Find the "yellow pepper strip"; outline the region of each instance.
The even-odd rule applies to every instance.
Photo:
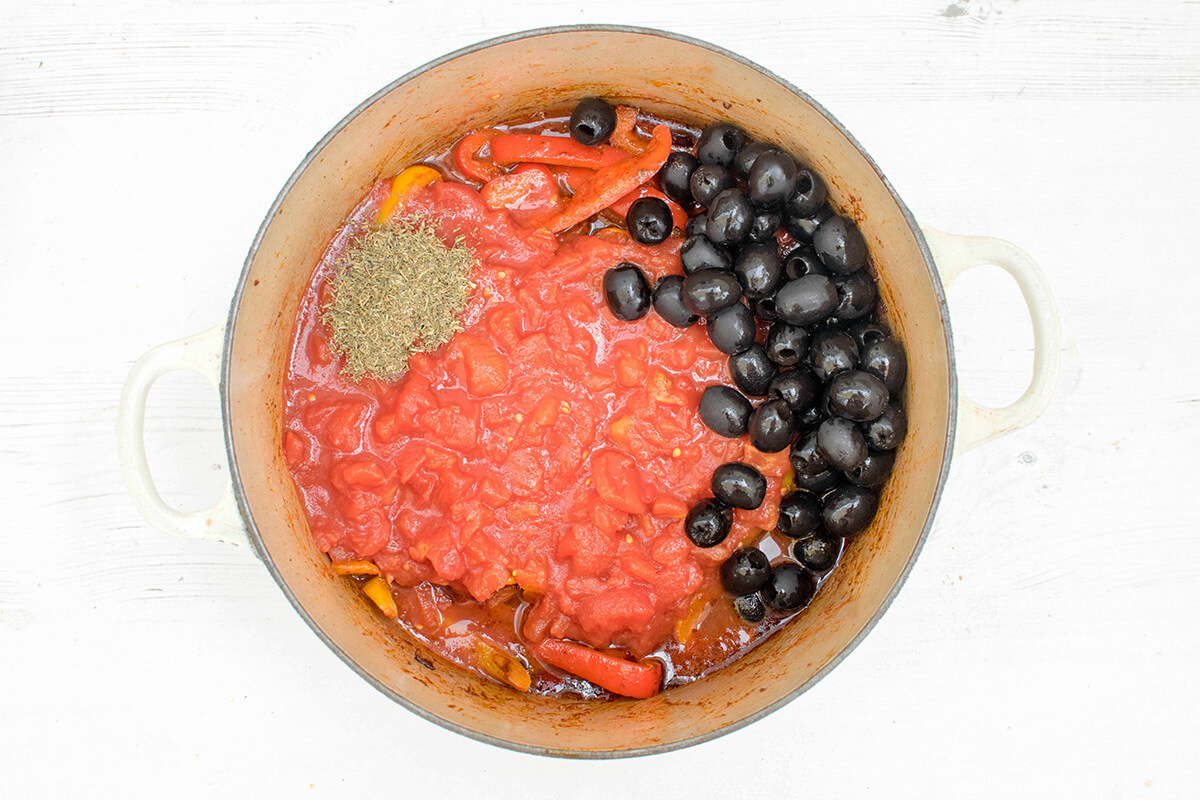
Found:
[[[531,677],[523,664],[509,653],[494,647],[485,641],[476,641],[476,657],[479,668],[488,675],[522,692],[528,692],[531,685]]]
[[[383,578],[378,576],[370,579],[363,585],[362,590],[380,609],[388,618],[395,618],[399,615],[396,603],[388,584]]]
[[[380,568],[372,562],[360,559],[350,559],[348,560],[333,560],[331,563],[331,568],[334,573],[338,575],[380,575]]]
[[[382,224],[386,223],[395,211],[401,201],[417,189],[440,179],[441,175],[436,169],[423,165],[417,165],[406,168],[393,178],[389,193],[379,210],[376,223]]]
[[[711,598],[699,592],[691,600],[686,615],[675,623],[675,638],[681,644],[686,644],[707,610],[710,602]]]

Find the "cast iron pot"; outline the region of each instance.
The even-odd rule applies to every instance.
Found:
[[[1040,270],[1018,248],[1000,240],[952,236],[920,227],[870,158],[836,120],[797,88],[743,58],[697,40],[653,30],[588,26],[544,29],[484,42],[433,61],[396,81],[352,111],[306,157],[280,192],[250,249],[225,326],[155,349],[136,363],[126,383],[119,413],[119,444],[125,476],[140,512],[163,531],[249,543],[300,615],[352,669],[390,698],[427,719],[480,740],[527,752],[590,757],[646,754],[690,745],[742,727],[795,698],[835,666],[876,623],[905,579],[929,530],[952,455],[1035,420],[1049,400],[1057,372],[1059,337],[1054,302]],[[551,107],[565,109],[592,94],[684,121],[733,120],[757,137],[781,144],[825,176],[834,208],[857,219],[869,245],[888,322],[907,348],[911,372],[903,394],[910,426],[872,528],[850,541],[841,566],[802,615],[751,653],[708,677],[645,700],[600,702],[530,696],[478,678],[435,656],[378,613],[352,583],[330,574],[327,559],[314,545],[282,456],[282,390],[296,310],[311,273],[337,227],[373,183],[466,132]],[[1015,277],[1029,306],[1035,334],[1034,376],[1026,393],[1010,407],[989,410],[958,394],[944,286],[964,269],[982,263],[998,265]],[[183,513],[164,504],[150,477],[142,441],[147,390],[160,375],[175,369],[197,369],[219,386],[232,486],[214,508]]]

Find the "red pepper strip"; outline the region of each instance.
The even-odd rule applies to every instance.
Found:
[[[479,152],[486,144],[502,134],[499,130],[491,128],[484,128],[472,132],[463,137],[454,148],[452,154],[452,159],[457,169],[468,177],[483,182],[488,181],[500,175],[502,171],[493,163],[479,158]]]
[[[647,196],[660,198],[666,202],[671,211],[674,227],[683,230],[688,222],[688,214],[676,203],[661,192],[648,184],[644,184],[633,191],[614,202],[610,208],[623,217],[627,214],[629,208],[636,200]]]
[[[665,162],[671,151],[672,140],[670,131],[665,125],[658,125],[654,129],[649,146],[640,154],[599,169],[593,177],[583,184],[561,212],[546,223],[547,229],[554,233],[563,231],[599,212],[653,177]]]
[[[637,109],[627,106],[617,106],[615,110],[616,114],[616,125],[609,138],[609,142],[619,148],[635,155],[642,152],[646,146],[646,142],[634,131],[637,120]]]
[[[606,145],[596,146],[584,145],[569,137],[513,133],[507,133],[496,136],[492,141],[491,150],[493,160],[498,164],[505,165],[520,162],[532,162],[557,166],[584,167],[596,170],[614,163],[627,160],[630,156],[621,150]]]
[[[548,639],[535,646],[533,653],[536,658],[545,663],[585,679],[616,694],[628,697],[642,699],[650,697],[659,691],[662,679],[662,666],[651,658],[641,662],[634,662],[581,645],[562,640]]]

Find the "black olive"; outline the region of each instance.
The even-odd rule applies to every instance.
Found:
[[[887,406],[889,399],[889,393],[882,380],[870,373],[859,370],[846,370],[835,375],[828,384],[828,398],[830,411],[834,414],[858,422],[865,422],[879,417]]]
[[[840,274],[850,274],[864,268],[867,262],[867,246],[860,230],[852,220],[841,216],[832,216],[818,227],[813,235],[813,246],[821,260],[832,272]]]
[[[824,181],[815,173],[807,169],[800,169],[797,173],[794,185],[794,192],[787,200],[785,204],[785,216],[794,219],[805,219],[810,218],[817,214],[825,204],[827,196],[827,191]]]
[[[626,214],[626,223],[629,234],[637,242],[650,245],[659,244],[668,238],[673,228],[673,219],[671,210],[666,201],[660,198],[648,196],[637,199],[631,205]]]
[[[867,488],[851,485],[845,485],[832,491],[825,499],[822,511],[822,521],[826,531],[832,536],[845,537],[859,532],[867,527],[874,517],[878,506],[878,497],[875,492]]]
[[[862,349],[860,357],[861,368],[879,377],[890,392],[896,393],[903,387],[907,373],[907,357],[904,349],[895,339],[880,337],[866,344]]]
[[[755,160],[747,178],[747,194],[752,203],[761,208],[772,208],[780,205],[792,195],[796,187],[798,168],[791,156],[779,150],[771,150],[762,154]]]
[[[773,294],[780,282],[782,275],[782,269],[778,255],[778,248],[773,239],[770,243],[751,243],[741,248],[733,264],[733,271],[743,288],[743,296],[751,300],[758,300]]]
[[[832,315],[840,321],[854,320],[866,315],[872,310],[877,294],[875,281],[866,270],[861,270],[848,276],[839,276],[833,281],[840,300]]]
[[[805,475],[795,474],[794,481],[797,488],[807,490],[816,496],[823,497],[831,490],[845,482],[844,474],[835,469],[829,468],[812,475]]]
[[[668,157],[658,174],[659,184],[663,192],[682,206],[690,206],[694,201],[690,186],[691,177],[694,171],[699,165],[698,159],[690,153],[682,151],[673,151]]]
[[[764,153],[777,148],[766,142],[753,142],[744,146],[736,153],[732,164],[734,173],[743,180],[747,179],[755,161]]]
[[[699,317],[691,313],[683,303],[682,292],[685,277],[678,275],[667,275],[660,278],[653,289],[652,304],[656,312],[666,321],[673,326],[679,328],[686,328],[698,321]]]
[[[708,207],[706,232],[709,238],[716,244],[738,244],[746,240],[749,235],[755,212],[753,207],[743,191],[737,187],[724,190],[714,198]]]
[[[868,488],[877,488],[882,485],[890,474],[894,465],[895,457],[894,451],[869,450],[867,457],[858,467],[845,473],[848,480],[856,485]]]
[[[707,218],[705,214],[701,213],[689,218],[684,230],[684,236],[689,237],[700,235],[704,235],[707,225]]]
[[[722,564],[719,573],[722,586],[726,591],[735,596],[743,596],[757,592],[769,579],[771,572],[769,560],[762,551],[754,547],[743,547],[734,551]]]
[[[712,497],[702,500],[690,509],[685,520],[685,532],[690,541],[698,547],[709,548],[718,545],[726,539],[732,524],[732,509]]]
[[[594,145],[602,143],[611,135],[616,125],[616,113],[614,107],[602,99],[593,97],[582,100],[572,112],[569,123],[571,135],[577,141],[586,145]]]
[[[748,236],[748,241],[759,243],[775,242],[777,233],[782,223],[782,218],[778,210],[758,210],[752,220],[750,232]]]
[[[718,434],[730,438],[740,437],[747,432],[749,421],[754,410],[748,399],[734,388],[722,385],[710,385],[702,393],[698,407],[699,416],[706,426]]]
[[[764,321],[771,322],[778,320],[778,312],[775,306],[775,300],[773,295],[771,296],[762,298],[754,302],[754,311],[757,318]]]
[[[754,343],[744,351],[729,358],[729,371],[735,383],[742,392],[751,397],[762,397],[767,395],[777,372],[776,366],[769,358],[761,345]]]
[[[730,271],[713,268],[696,270],[685,278],[682,295],[684,304],[692,313],[707,316],[737,303],[741,297],[741,287],[737,279]]]
[[[826,319],[836,306],[838,301],[837,291],[830,279],[823,275],[811,274],[785,283],[775,294],[776,305],[780,318],[794,325],[808,325]]]
[[[798,428],[805,430],[814,430],[828,415],[823,407],[824,403],[816,401],[820,399],[819,396],[814,402],[800,412],[797,419],[798,423]]]
[[[817,434],[815,430],[804,433],[793,446],[790,452],[790,462],[795,472],[797,478],[801,476],[813,476],[828,470],[828,464],[824,455],[820,450],[817,443]]]
[[[835,417],[824,420],[817,428],[817,448],[828,464],[845,472],[851,471],[858,467],[868,454],[868,447],[863,435],[854,423],[842,418]]]
[[[690,274],[701,269],[731,269],[733,262],[733,258],[725,247],[713,243],[703,233],[687,237],[680,249],[680,258],[685,273]]]
[[[907,421],[905,411],[896,403],[889,403],[879,417],[862,425],[862,432],[866,443],[876,450],[893,450],[902,442],[907,432]]]
[[[693,171],[689,185],[694,200],[703,207],[708,208],[719,194],[733,187],[735,183],[733,176],[728,169],[722,166],[702,164]]]
[[[758,594],[752,594],[736,597],[733,602],[734,607],[740,617],[746,622],[755,623],[761,622],[765,618],[766,612],[766,608]]]
[[[830,571],[837,562],[842,550],[842,540],[813,534],[796,541],[793,545],[792,550],[793,557],[802,565],[815,574],[820,575]]]
[[[752,466],[737,462],[729,462],[719,466],[714,470],[711,480],[711,488],[715,498],[732,507],[748,510],[758,509],[764,501],[767,488],[767,481],[760,471]]]
[[[805,491],[794,491],[783,497],[780,503],[778,520],[776,527],[779,532],[791,538],[801,538],[818,530],[821,524],[821,504],[815,496]]]
[[[810,245],[801,245],[788,253],[784,260],[784,272],[788,280],[794,280],[810,274],[829,275],[828,271]]]
[[[702,131],[697,144],[697,155],[702,165],[719,165],[727,167],[731,165],[737,152],[749,142],[749,137],[743,129],[729,122],[719,122],[710,125]]]
[[[855,340],[861,351],[875,341],[890,337],[887,329],[877,322],[870,319],[855,321],[846,330]]]
[[[809,352],[809,363],[817,377],[823,381],[827,381],[838,372],[855,368],[858,362],[858,347],[854,339],[844,331],[830,328],[819,331],[812,336]]]
[[[799,364],[808,351],[809,345],[809,331],[804,327],[792,325],[786,322],[779,321],[774,323],[768,331],[765,347],[768,357],[781,367],[791,367]]]
[[[817,584],[813,575],[794,563],[784,562],[774,567],[768,580],[759,593],[765,605],[780,611],[789,612],[798,610],[806,606],[812,600],[817,590]]]
[[[818,227],[833,215],[833,210],[827,205],[823,205],[812,217],[795,217],[788,214],[785,206],[784,227],[796,241],[804,243],[811,242]]]
[[[735,303],[709,316],[706,321],[707,332],[711,341],[718,349],[727,354],[734,355],[744,352],[755,343],[756,322],[753,314],[747,306],[739,301]]]
[[[749,422],[748,432],[751,444],[757,449],[766,453],[778,452],[787,448],[795,437],[796,429],[794,416],[788,404],[781,400],[768,400],[754,410]]]
[[[820,394],[821,385],[814,375],[806,369],[801,367],[777,374],[768,387],[767,396],[772,399],[780,399],[786,402],[792,408],[794,415],[800,415],[807,409],[811,407]]]
[[[645,316],[651,305],[650,287],[644,274],[639,267],[627,262],[623,262],[606,272],[603,283],[605,297],[608,307],[617,318],[626,321],[635,321]]]

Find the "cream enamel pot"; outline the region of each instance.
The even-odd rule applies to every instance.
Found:
[[[132,369],[121,400],[118,434],[123,469],[137,507],[153,525],[173,533],[247,543],[259,555],[299,614],[348,665],[387,696],[425,718],[474,738],[514,749],[563,756],[602,757],[652,753],[694,744],[746,725],[793,699],[837,664],[874,625],[905,578],[930,527],[952,455],[1033,421],[1047,404],[1056,378],[1059,341],[1054,302],[1041,272],[1019,249],[999,240],[951,236],[920,227],[869,157],[834,119],[794,86],[736,55],[679,35],[624,27],[567,27],[518,34],[469,47],[421,67],[364,102],[332,130],[298,167],[274,203],[250,250],[225,326],[149,351]],[[850,541],[841,566],[803,614],[751,653],[708,677],[646,700],[599,702],[529,696],[475,677],[430,653],[381,616],[352,584],[330,573],[327,559],[314,545],[282,456],[282,391],[296,310],[311,272],[338,226],[373,183],[470,130],[549,108],[567,108],[586,95],[598,95],[683,121],[733,120],[760,138],[780,143],[825,177],[834,207],[858,220],[870,248],[888,321],[908,350],[910,369],[904,399],[910,426],[872,528]],[[996,264],[1014,276],[1029,306],[1035,334],[1034,374],[1027,392],[1007,409],[982,408],[958,394],[944,286],[963,270],[980,263]],[[146,396],[152,382],[174,368],[199,370],[219,386],[232,487],[213,509],[179,512],[164,504],[149,476],[142,439]]]

